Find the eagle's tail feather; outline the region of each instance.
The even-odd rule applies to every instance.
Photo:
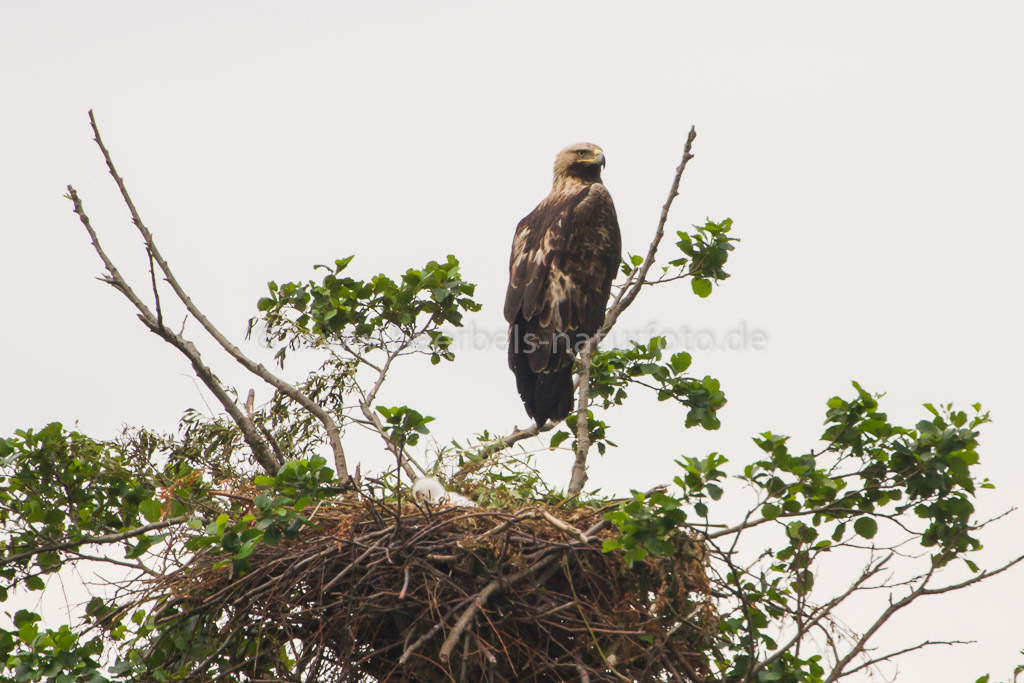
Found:
[[[534,328],[520,314],[510,328],[509,365],[516,377],[517,389],[529,416],[535,420],[538,426],[542,426],[549,420],[557,422],[566,418],[573,408],[573,358],[568,348],[559,348],[557,341],[537,343],[537,339],[546,336],[529,328]],[[540,358],[546,359],[546,368],[539,371],[536,367]]]
[[[566,418],[572,410],[574,402],[574,394],[572,366],[560,370],[542,373],[535,375],[536,380],[532,406],[524,399],[527,410],[535,420],[539,427],[549,420],[556,423]]]

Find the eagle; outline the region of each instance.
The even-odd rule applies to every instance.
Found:
[[[418,502],[424,502],[439,506],[476,507],[476,503],[467,497],[455,492],[450,492],[436,479],[432,477],[422,477],[416,480],[412,490],[413,497]]]
[[[518,392],[530,417],[541,427],[549,420],[555,423],[567,417],[573,408],[573,364],[584,343],[602,327],[611,285],[621,260],[621,238],[613,201],[600,176],[606,157],[599,146],[582,142],[562,149],[555,158],[553,186],[549,195],[517,225],[511,252],[509,282],[503,311],[509,326],[508,363],[516,378]]]

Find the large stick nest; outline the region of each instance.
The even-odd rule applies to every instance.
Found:
[[[704,545],[680,533],[674,540],[674,555],[651,557],[627,567],[622,552],[602,553],[601,540],[613,534],[599,509],[584,507],[566,513],[538,506],[510,512],[470,508],[424,509],[406,505],[401,511],[366,501],[321,509],[299,539],[272,546],[261,544],[250,558],[252,570],[239,578],[231,576],[230,568],[205,557],[173,575],[161,589],[179,618],[199,615],[219,641],[220,651],[238,653],[230,674],[222,662],[213,670],[192,669],[191,677],[273,681],[699,681],[706,672],[705,655],[716,626],[707,578]]]

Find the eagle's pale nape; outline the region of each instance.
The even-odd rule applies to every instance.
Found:
[[[580,348],[603,324],[610,289],[621,258],[621,240],[613,202],[600,177],[606,159],[601,148],[588,142],[568,146],[555,157],[553,190],[516,228],[510,261],[510,277],[503,311],[509,326],[509,366],[516,376],[517,389],[529,416],[539,425],[565,419],[573,409],[573,363]]]

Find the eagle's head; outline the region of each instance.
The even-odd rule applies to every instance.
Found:
[[[601,169],[605,164],[605,156],[602,149],[598,146],[590,143],[576,143],[561,150],[556,157],[554,167],[554,179],[556,185],[569,179],[573,179],[585,182],[600,182]]]

